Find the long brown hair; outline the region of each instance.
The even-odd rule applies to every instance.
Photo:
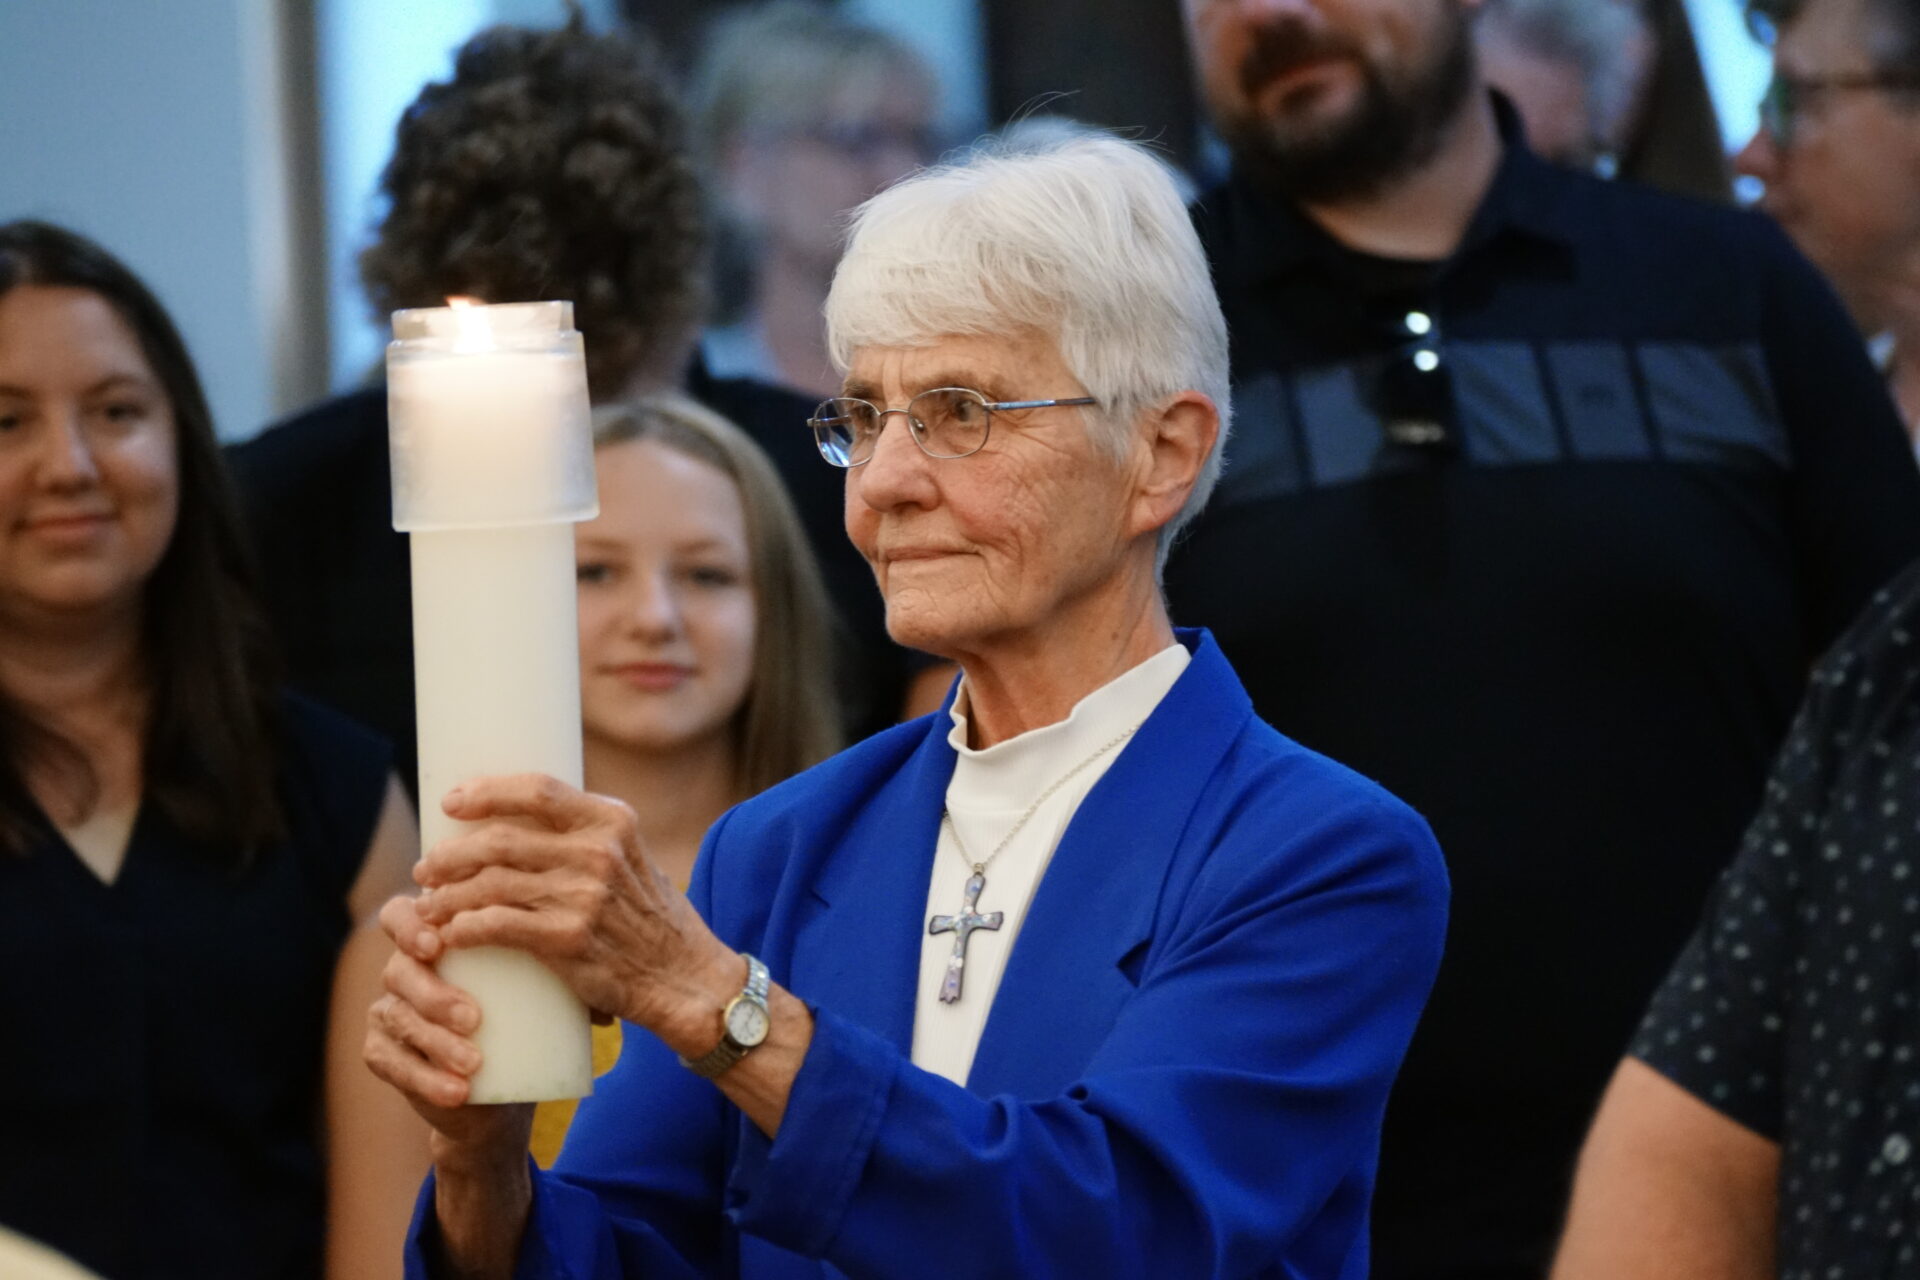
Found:
[[[201,384],[179,332],[154,295],[126,266],[90,240],[45,222],[19,221],[0,225],[0,298],[24,284],[88,290],[109,304],[134,333],[169,402],[175,424],[179,494],[177,520],[166,550],[145,586],[141,642],[150,700],[143,752],[143,803],[153,805],[181,834],[243,864],[250,855],[284,834],[284,818],[276,787],[277,705],[268,636],[251,592],[252,579],[237,509]],[[49,766],[74,781],[84,809],[97,802],[98,780],[83,752],[0,693],[0,847],[22,853],[40,829],[38,809],[26,781],[30,765]]]
[[[649,440],[715,468],[733,481],[742,496],[756,612],[751,683],[736,720],[736,799],[746,799],[822,760],[840,747],[838,712],[832,685],[834,619],[821,576],[791,501],[766,454],[740,428],[681,394],[664,393],[601,407],[595,415],[595,447]]]

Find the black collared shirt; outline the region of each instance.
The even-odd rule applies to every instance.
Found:
[[[1238,182],[1208,196],[1197,212],[1233,338],[1235,424],[1220,489],[1167,571],[1176,622],[1212,627],[1267,721],[1381,781],[1428,816],[1449,858],[1455,892],[1448,958],[1389,1111],[1375,1215],[1377,1277],[1527,1275],[1545,1270],[1580,1139],[1605,1080],[1758,802],[1766,770],[1813,660],[1883,581],[1920,551],[1920,480],[1883,387],[1831,292],[1766,219],[1559,170],[1525,152],[1509,123],[1506,157],[1461,249],[1444,263],[1393,263],[1346,251],[1295,210]],[[1437,446],[1394,442],[1384,431],[1382,385],[1411,349],[1433,351],[1448,372],[1447,438]],[[1416,311],[1432,328],[1416,341],[1405,320]]]
[[[1652,1003],[1632,1052],[1726,1115],[1781,1145],[1777,1267],[1783,1280],[1913,1280],[1920,1277],[1920,569],[1919,564],[1885,592],[1823,662],[1767,786],[1767,800],[1709,905],[1704,921]]]

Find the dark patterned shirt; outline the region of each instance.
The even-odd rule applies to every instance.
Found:
[[[1631,1053],[1736,1121],[1781,1145],[1778,1257],[1782,1280],[1878,1280],[1920,1277],[1920,564],[1889,586],[1823,662],[1767,787],[1766,801],[1709,904],[1702,924],[1652,1002]]]

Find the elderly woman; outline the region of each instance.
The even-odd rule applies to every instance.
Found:
[[[402,949],[370,1021],[368,1060],[432,1121],[438,1158],[414,1245],[418,1273],[457,1276],[1365,1276],[1368,1202],[1386,1094],[1440,958],[1446,880],[1426,826],[1393,797],[1263,725],[1210,637],[1172,630],[1156,581],[1165,545],[1212,484],[1226,398],[1225,330],[1188,217],[1159,165],[1132,144],[1101,138],[930,171],[881,194],[860,211],[827,310],[845,388],[813,420],[824,456],[847,471],[846,524],[877,575],[898,640],[953,659],[964,670],[946,712],[885,732],[731,811],[710,832],[685,899],[665,884],[620,805],[532,777],[474,780],[444,798],[448,813],[478,824],[422,860],[423,898],[389,902],[384,919]],[[551,965],[592,1008],[627,1021],[629,1050],[584,1111],[552,1174],[525,1161],[526,1108],[465,1107],[476,1009],[428,967],[446,947],[523,947]]]

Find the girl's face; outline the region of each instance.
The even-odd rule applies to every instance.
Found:
[[[727,734],[751,683],[757,617],[744,509],[738,488],[728,476],[708,464],[650,440],[605,445],[595,453],[601,515],[578,527],[576,542],[583,718],[587,738],[641,754],[681,750]]]
[[[173,534],[180,498],[173,408],[131,328],[108,302],[88,289],[23,284],[0,296],[0,618],[48,620],[132,615]]]

